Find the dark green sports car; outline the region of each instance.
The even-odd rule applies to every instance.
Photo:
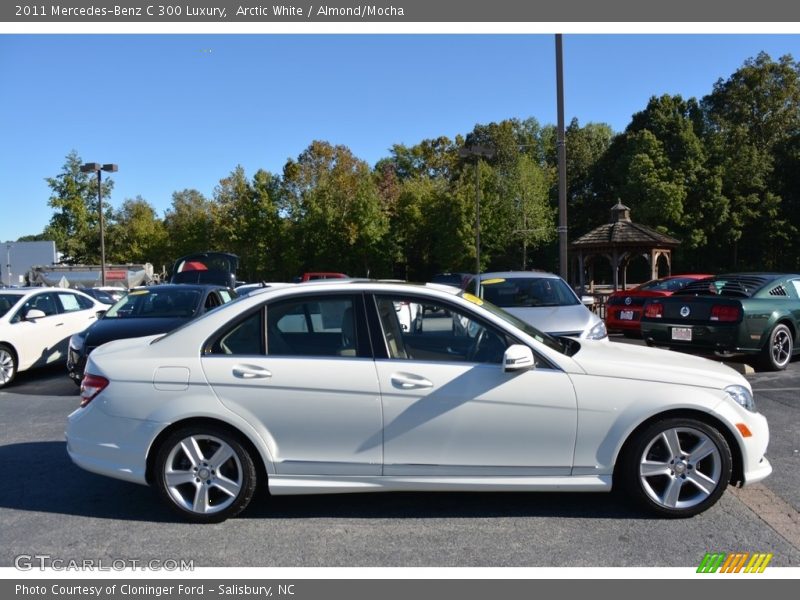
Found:
[[[800,274],[751,273],[721,275],[692,283],[669,297],[647,300],[641,322],[642,335],[648,345],[665,346],[671,349],[703,353],[737,353],[758,355],[763,367],[770,370],[782,370],[800,350],[798,339],[800,328]]]

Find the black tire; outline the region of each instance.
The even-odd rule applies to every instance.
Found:
[[[657,422],[636,433],[627,447],[617,474],[621,479],[624,491],[641,506],[661,516],[675,518],[691,517],[706,510],[715,504],[727,488],[731,476],[732,462],[730,447],[722,434],[715,428],[701,421],[690,418],[672,418]]]
[[[771,330],[766,344],[762,350],[761,362],[763,367],[767,370],[772,371],[777,371],[784,370],[792,359],[794,349],[793,344],[794,340],[790,329],[785,324],[778,324]]]
[[[253,459],[235,434],[222,427],[200,425],[179,429],[166,438],[157,451],[154,476],[155,486],[160,496],[172,509],[187,520],[200,523],[217,523],[235,516],[245,509],[250,502],[257,486],[257,475]]]
[[[17,358],[15,352],[8,346],[4,344],[0,344],[0,388],[1,388],[13,382],[17,374],[18,366]]]

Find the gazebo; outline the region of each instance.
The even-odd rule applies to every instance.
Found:
[[[611,221],[591,231],[571,243],[572,254],[577,262],[578,284],[581,290],[585,290],[585,281],[584,272],[588,263],[590,281],[594,279],[594,258],[605,257],[610,263],[613,275],[613,290],[617,291],[621,285],[624,290],[627,285],[627,266],[635,256],[643,256],[650,266],[652,279],[658,278],[658,263],[662,258],[666,261],[667,275],[671,274],[671,252],[682,242],[672,237],[661,233],[649,227],[632,222],[630,215],[630,209],[619,201],[611,209]]]

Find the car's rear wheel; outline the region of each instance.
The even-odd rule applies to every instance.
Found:
[[[15,378],[17,371],[17,361],[16,356],[12,350],[7,346],[3,344],[0,344],[0,388],[11,383]]]
[[[624,460],[622,474],[626,489],[645,507],[663,516],[674,517],[689,517],[704,511],[716,503],[726,489],[731,476],[732,462],[730,448],[721,433],[704,422],[689,418],[678,418],[658,422],[639,432],[631,442]]]
[[[155,464],[157,489],[162,498],[179,514],[191,521],[207,523],[219,522],[236,515],[246,508],[253,496],[257,481],[256,469],[252,457],[236,437],[224,428],[209,426],[195,426],[178,430],[169,436],[161,445],[156,456]]]
[[[791,360],[793,352],[793,337],[789,328],[783,324],[778,324],[771,331],[766,345],[763,350],[762,358],[762,362],[765,368],[772,371],[777,371],[785,369]]]

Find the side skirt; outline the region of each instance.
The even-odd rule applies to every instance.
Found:
[[[444,477],[380,476],[340,476],[270,475],[268,482],[269,492],[274,495],[296,495],[396,491],[412,491],[425,492],[430,491],[491,492],[514,491],[541,492],[566,492],[571,491],[598,492],[611,491],[612,475],[594,476],[519,477]]]

